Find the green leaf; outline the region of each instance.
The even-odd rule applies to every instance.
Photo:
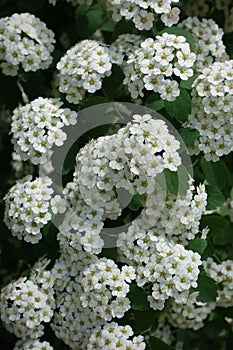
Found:
[[[161,99],[159,94],[157,93],[152,93],[146,98],[145,105],[145,106],[153,110],[157,111],[162,109],[163,107],[164,109],[164,100]]]
[[[164,108],[164,100],[160,99],[162,100],[155,101],[151,103],[147,104],[146,103],[146,107],[147,107],[155,111],[158,111]]]
[[[157,337],[151,336],[149,340],[150,344],[152,350],[176,350],[173,347],[164,342],[159,338]]]
[[[86,15],[88,19],[89,25],[89,33],[93,34],[97,29],[99,29],[104,22],[104,18],[103,11],[100,9],[94,9],[87,12]]]
[[[133,211],[138,211],[138,210],[142,205],[142,203],[144,199],[144,195],[137,194],[135,195],[134,195],[128,206],[129,209]]]
[[[221,216],[216,214],[210,214],[208,215],[204,215],[201,219],[201,228],[203,228],[207,226],[209,227],[210,233],[212,233],[216,231],[221,231],[226,230],[226,229],[229,225],[229,221]]]
[[[198,137],[199,136],[199,132],[196,130],[188,128],[181,128],[179,131],[179,135],[181,136],[187,147],[190,147],[195,141]]]
[[[225,202],[225,198],[224,196],[217,186],[211,185],[207,185],[205,186],[208,197],[207,198],[207,210],[212,210],[217,208],[221,206]]]
[[[107,97],[103,96],[90,95],[90,96],[83,101],[84,108],[85,108],[96,105],[106,103],[110,102],[109,101],[109,99]]]
[[[112,75],[104,79],[103,84],[103,89],[107,96],[111,99],[113,99],[115,95],[116,96],[119,89],[123,81],[124,77],[123,73],[120,67],[115,65],[114,65],[112,69]]]
[[[224,245],[233,244],[233,223],[230,222],[228,226],[223,230],[221,232],[221,230],[216,231],[214,236],[213,239],[214,244],[219,245]]]
[[[178,171],[171,171],[168,169],[163,169],[165,170],[161,173],[157,175],[156,179],[164,189],[171,193],[175,195],[185,195],[189,187],[189,182],[188,184],[189,176],[188,172],[186,169],[184,165],[180,165],[177,170]]]
[[[153,310],[149,310],[147,311],[134,311],[134,318],[135,316],[134,323],[134,328],[135,334],[138,334],[142,332],[150,331],[150,329],[155,325],[156,327],[157,312]],[[143,323],[142,321],[143,319]]]
[[[198,74],[195,74],[186,80],[182,80],[180,83],[180,87],[190,90],[192,89],[193,82],[195,81],[198,76]]]
[[[131,306],[133,310],[141,310],[141,311],[150,309],[150,305],[148,300],[147,299],[147,294],[145,290],[143,288],[139,287],[135,284],[131,284],[129,293],[127,295],[131,302]]]
[[[188,30],[174,26],[166,28],[161,32],[161,34],[165,32],[169,34],[173,34],[177,36],[184,36],[189,44],[190,45],[190,49],[192,52],[196,52],[197,48],[197,38]]]
[[[207,303],[216,301],[217,296],[218,292],[218,287],[215,281],[204,273],[200,273],[197,283],[198,283],[198,287],[197,290],[199,291],[198,300],[199,301],[203,302],[207,302]]]
[[[107,20],[105,21],[104,22],[100,28],[101,31],[112,32],[114,32],[115,28],[115,24],[114,24],[110,21]]]
[[[202,217],[200,227],[200,229],[202,229],[208,226],[209,230],[209,232],[208,236],[213,238],[213,240],[215,236],[222,233],[223,231],[227,229],[229,225],[229,221],[225,218],[220,216],[221,215],[213,214],[209,214],[211,215],[206,215]]]
[[[84,4],[77,6],[77,7],[75,11],[75,17],[76,19],[84,15],[85,15],[85,14],[88,10],[90,7],[90,6],[86,4]]]
[[[120,35],[122,34],[131,32],[134,27],[133,23],[130,21],[124,20],[126,19],[122,19],[118,22],[117,22],[114,33],[114,39],[115,39]]]
[[[174,118],[178,121],[183,123],[184,122],[188,119],[188,116],[191,112],[191,99],[188,93],[185,89],[181,88],[180,89],[180,94],[176,99],[176,100],[172,102],[168,101],[164,101],[165,108],[167,112],[170,116]]]
[[[203,253],[207,246],[207,241],[198,237],[195,237],[193,240],[189,241],[187,248],[191,250],[200,254],[201,255]]]
[[[95,4],[91,6],[84,5],[78,6],[75,12],[75,25],[79,36],[83,39],[88,38],[98,29],[99,29],[104,22],[105,21],[104,16],[103,10],[101,8],[98,4]]]
[[[232,176],[223,160],[221,160],[217,162],[211,162],[207,161],[204,157],[201,160],[201,166],[206,179],[208,183],[208,184],[217,186],[221,191],[228,183],[230,185],[232,181]]]
[[[117,253],[117,248],[115,247],[111,248],[103,248],[100,254],[99,253],[99,257],[105,257],[109,259],[111,259],[115,261],[117,260],[118,252]]]

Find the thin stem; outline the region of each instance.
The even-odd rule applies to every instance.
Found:
[[[24,90],[22,85],[18,79],[17,84],[18,88],[19,87],[22,97],[23,101],[25,104],[29,103],[29,99]]]

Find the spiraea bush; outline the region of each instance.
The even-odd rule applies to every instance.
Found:
[[[116,350],[163,350],[198,349],[231,350],[233,341],[233,98],[233,6],[231,1],[211,0],[42,0],[32,1],[0,0],[0,152],[0,212],[0,348],[10,350]]]

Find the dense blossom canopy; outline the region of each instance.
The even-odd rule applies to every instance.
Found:
[[[3,221],[0,225],[0,348],[10,350],[126,350],[199,349],[226,350],[232,347],[233,317],[233,251],[232,247],[233,215],[233,5],[231,0],[47,0],[27,1],[0,0],[0,81],[2,89],[0,96],[0,148],[1,154],[0,209]]]

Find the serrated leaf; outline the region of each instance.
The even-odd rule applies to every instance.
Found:
[[[166,28],[160,33],[164,33],[165,32],[169,34],[173,34],[179,36],[184,36],[189,44],[190,45],[190,49],[192,52],[196,52],[197,48],[197,40],[195,36],[188,30],[179,27],[173,26],[171,27]]]
[[[151,336],[149,340],[151,348],[151,349],[156,350],[175,350],[175,348],[174,348],[163,341],[159,338],[157,337]]]
[[[200,254],[201,255],[203,253],[207,246],[207,241],[198,237],[194,238],[193,240],[189,241],[187,248],[191,250]]]
[[[150,309],[150,305],[148,300],[147,299],[147,294],[145,290],[143,288],[139,287],[135,284],[131,284],[129,293],[127,295],[131,302],[131,306],[133,310],[140,310],[138,311],[148,310]]]
[[[183,128],[179,130],[179,135],[181,136],[187,147],[190,147],[195,141],[198,137],[199,136],[199,132],[196,130],[188,128]]]
[[[224,196],[217,186],[210,185],[207,185],[205,186],[208,197],[207,195],[207,205],[206,209],[208,210],[212,210],[217,208],[221,206],[225,202],[225,198]]]
[[[183,123],[184,122],[188,119],[188,117],[191,112],[191,99],[188,93],[185,89],[181,88],[180,89],[180,94],[176,99],[176,100],[171,102],[169,101],[164,101],[164,105],[167,112],[170,116],[174,118],[178,121]]]
[[[199,301],[203,302],[207,302],[207,303],[216,301],[217,296],[218,292],[218,287],[216,283],[213,279],[208,276],[204,274],[200,274],[197,283],[198,283],[198,287],[197,290],[199,291],[198,300]]]

